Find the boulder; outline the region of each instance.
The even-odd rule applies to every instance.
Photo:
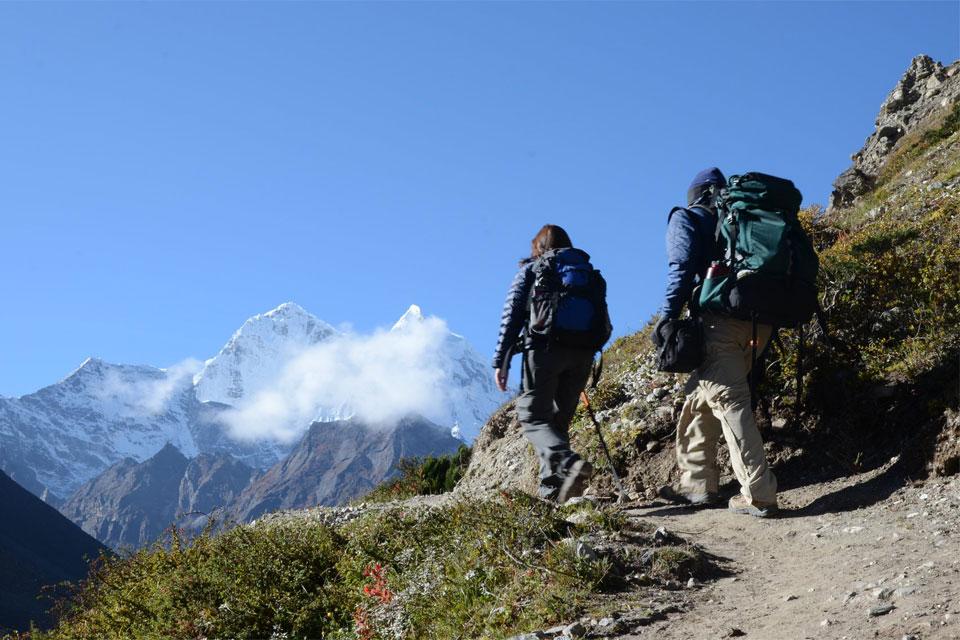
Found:
[[[455,489],[456,494],[478,497],[500,490],[521,492],[536,495],[539,484],[538,477],[538,463],[533,448],[522,434],[515,410],[515,402],[511,401],[495,412],[484,426],[474,443],[470,463],[467,470]]]

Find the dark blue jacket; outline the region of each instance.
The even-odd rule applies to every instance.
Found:
[[[497,342],[493,360],[493,368],[500,368],[506,358],[507,352],[516,344],[520,334],[526,323],[527,306],[530,292],[534,281],[533,260],[528,260],[522,263],[509,288],[503,309]]]
[[[689,302],[694,288],[704,277],[708,267],[715,256],[717,216],[705,208],[696,206],[689,209],[677,208],[670,212],[666,237],[666,248],[669,267],[665,297],[660,313],[664,317],[679,318],[684,304]]]
[[[530,292],[535,279],[533,268],[536,260],[530,259],[523,262],[508,291],[502,314],[498,339],[493,360],[493,368],[500,368],[503,363],[510,348],[516,345],[521,332],[526,327]],[[558,254],[564,254],[568,262],[589,262],[590,257],[586,252],[575,248],[558,249]],[[525,349],[535,345],[531,344],[524,344]]]

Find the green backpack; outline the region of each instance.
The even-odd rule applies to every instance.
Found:
[[[721,258],[712,263],[700,289],[698,301],[699,309],[781,327],[796,326],[808,322],[818,309],[817,275],[819,268],[819,260],[811,242],[797,218],[802,196],[791,181],[755,172],[731,177],[718,197],[717,251]]]

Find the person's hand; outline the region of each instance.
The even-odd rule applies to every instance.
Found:
[[[666,338],[663,336],[662,331],[672,319],[665,316],[658,321],[653,330],[650,337],[655,347],[661,348]]]
[[[502,392],[507,391],[507,382],[509,371],[508,365],[506,363],[499,368],[494,369],[494,378],[497,388]]]

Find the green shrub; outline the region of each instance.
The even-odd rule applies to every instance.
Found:
[[[424,458],[404,458],[397,464],[398,477],[386,481],[358,500],[358,502],[383,502],[407,498],[419,495],[431,495],[445,493],[451,491],[464,474],[469,464],[472,449],[461,444],[456,453],[437,457],[431,456]]]
[[[938,126],[925,130],[922,135],[922,140],[927,146],[931,146],[952,136],[956,131],[960,130],[960,101],[957,101],[949,112]]]
[[[876,183],[878,189],[886,185],[904,172],[912,163],[917,161],[927,151],[936,145],[949,138],[960,129],[960,102],[957,102],[938,124],[923,130],[911,132],[898,142],[897,147],[886,161],[879,174]]]
[[[830,345],[816,338],[820,330],[812,323],[806,327],[803,410],[802,423],[807,430],[808,448],[817,449],[847,472],[884,461],[894,454],[906,454],[913,470],[930,458],[930,429],[936,430],[944,411],[956,403],[955,384],[960,338],[960,193],[943,190],[902,192],[899,206],[907,214],[887,215],[851,231],[845,222],[836,227],[832,216],[818,221],[814,233],[821,257],[821,297],[828,325]],[[797,332],[781,330],[781,346],[773,347],[760,397],[776,398],[780,409],[791,407],[796,393]]]
[[[960,238],[960,220],[957,197],[953,196],[940,207],[916,221],[883,220],[844,237],[822,254],[825,296],[833,336],[847,353],[847,365],[857,369],[861,378],[872,382],[912,379],[927,371],[957,346],[960,335]]]
[[[525,629],[573,617],[605,575],[606,565],[579,560],[572,549],[559,542],[568,534],[569,526],[548,504],[522,495],[508,495],[495,502],[469,501],[426,513],[400,511],[362,520],[346,529],[352,544],[343,561],[355,574],[372,558],[389,564],[388,581],[395,596],[388,605],[372,603],[368,616],[387,626],[404,630],[399,637],[498,637],[514,629]]]
[[[624,385],[610,378],[604,378],[601,382],[595,389],[587,391],[589,395],[591,405],[595,411],[602,411],[619,406],[629,400],[629,395]]]
[[[250,529],[242,526],[213,537],[208,531],[186,546],[174,531],[166,548],[160,543],[126,558],[102,558],[84,587],[76,593],[58,629],[34,637],[63,639],[192,638],[208,637],[267,638],[283,632],[296,637],[325,638],[338,629],[348,628],[358,596],[337,569],[344,540],[327,527],[288,526]]]

